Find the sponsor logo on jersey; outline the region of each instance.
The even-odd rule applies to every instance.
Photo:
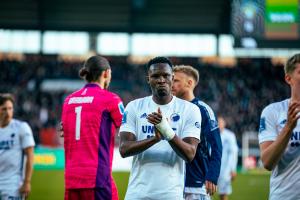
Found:
[[[155,127],[152,125],[143,125],[142,128],[142,133],[147,134],[147,138],[153,137],[154,135]],[[175,130],[176,132],[177,128],[172,128],[174,132]]]
[[[143,125],[142,128],[142,133],[146,134],[146,137],[149,138],[153,137],[154,135],[154,131],[155,129],[153,125]]]
[[[0,141],[0,150],[8,150],[13,147],[14,143],[14,140],[3,140],[5,141]]]
[[[300,132],[299,131],[295,131],[291,136],[290,140],[291,140],[290,146],[293,147],[299,147],[300,145]]]
[[[148,116],[146,115],[148,114],[144,113],[139,117],[142,118],[146,118]]]
[[[11,136],[11,140],[8,140],[0,141],[0,150],[8,150],[13,147],[14,143],[15,133],[11,133],[10,138]]]
[[[180,119],[180,115],[177,113],[173,113],[170,117],[171,121],[176,122]]]
[[[153,134],[154,132],[154,126],[148,125],[143,125],[142,128],[142,132],[146,134],[146,133],[150,133]]]
[[[300,143],[298,142],[291,142],[290,145],[292,147],[299,147],[300,145]]]
[[[260,133],[265,130],[266,130],[266,126],[265,117],[263,117],[260,119],[259,132]]]
[[[128,123],[127,122],[127,117],[128,111],[125,111],[123,114],[122,120],[122,124]]]

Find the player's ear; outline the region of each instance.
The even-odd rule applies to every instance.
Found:
[[[188,81],[187,82],[190,87],[194,85],[192,84],[194,84],[192,79],[188,79]]]
[[[150,83],[150,79],[148,74],[146,77],[148,85]]]
[[[103,71],[103,76],[104,78],[108,78],[109,74],[109,69],[107,69]]]
[[[290,74],[285,74],[285,80],[290,86],[291,82],[291,78]]]

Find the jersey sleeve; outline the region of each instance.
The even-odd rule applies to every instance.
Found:
[[[274,106],[269,105],[263,110],[261,115],[259,129],[259,136],[258,134],[259,142],[260,144],[266,141],[275,141],[276,137],[277,137],[276,122],[276,112],[274,112],[273,107]]]
[[[22,149],[24,149],[28,147],[32,147],[36,145],[35,144],[32,131],[30,127],[26,122],[22,122],[20,129],[21,128],[20,132],[21,131],[20,135],[21,139],[21,145]]]
[[[220,173],[221,164],[222,152],[222,144],[220,134],[220,132],[217,124],[218,124],[215,116],[212,117],[208,116],[209,132],[207,135],[207,140],[208,142],[211,146],[211,154],[208,165],[208,171],[206,175],[206,180],[213,182],[216,186]]]
[[[195,105],[191,103],[189,103],[186,115],[187,116],[183,129],[183,136],[182,138],[188,137],[192,137],[196,138],[200,140],[201,128],[201,119],[202,121],[201,113],[198,107]],[[194,113],[192,114],[189,113]]]
[[[134,134],[134,135],[138,134],[136,132],[135,124],[136,118],[136,114],[134,104],[133,102],[130,102],[126,107],[124,112],[122,120],[122,124],[119,131],[120,133],[123,132],[129,132]]]
[[[110,106],[110,110],[111,116],[116,127],[120,127],[121,125],[122,119],[124,112],[124,108],[122,100],[116,95],[113,98],[112,105]]]
[[[67,97],[64,101],[62,106],[61,119],[62,124],[63,126],[63,121],[64,121],[66,117],[67,103],[69,99],[69,97]]]

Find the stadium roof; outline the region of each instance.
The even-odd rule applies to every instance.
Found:
[[[47,30],[70,30],[96,32],[110,31],[117,32],[156,32],[179,33],[213,33],[217,34],[224,33],[229,33],[230,21],[230,1],[228,0],[165,0],[21,0],[2,0],[0,8],[0,28],[9,29],[24,29]]]

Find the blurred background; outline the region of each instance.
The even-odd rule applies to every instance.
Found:
[[[236,133],[239,149],[239,176],[234,183],[232,199],[266,199],[268,194],[268,182],[269,174],[261,169],[257,137],[260,113],[265,106],[272,102],[282,100],[289,97],[289,88],[284,79],[283,65],[288,57],[300,51],[299,0],[213,0],[207,1],[191,0],[30,0],[0,0],[0,92],[11,92],[16,96],[15,117],[25,120],[31,125],[37,145],[35,151],[35,171],[30,199],[63,199],[63,171],[64,167],[63,140],[56,131],[60,121],[61,109],[64,98],[73,91],[82,87],[84,83],[78,76],[78,71],[89,56],[96,54],[104,55],[111,63],[113,74],[110,90],[119,94],[125,105],[133,99],[149,95],[150,91],[146,81],[146,64],[153,56],[168,56],[174,64],[187,64],[196,67],[200,73],[200,81],[195,91],[196,95],[211,106],[216,113],[225,116],[227,127]],[[126,190],[131,159],[121,159],[118,150],[118,140],[117,138],[114,165],[114,174],[122,200]]]

